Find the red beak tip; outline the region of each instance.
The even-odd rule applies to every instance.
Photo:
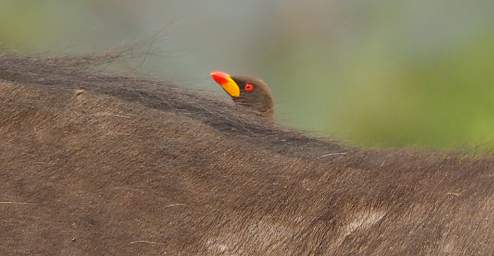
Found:
[[[213,80],[217,82],[218,84],[222,85],[226,83],[228,81],[229,75],[226,73],[218,71],[213,71],[215,72],[211,72],[210,74]]]

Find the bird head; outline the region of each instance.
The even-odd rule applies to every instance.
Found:
[[[271,91],[268,85],[264,81],[248,76],[232,76],[226,73],[218,71],[215,71],[210,74],[213,80],[220,85],[233,100],[235,103],[248,108],[257,112],[263,116],[272,117],[273,111],[273,101]]]

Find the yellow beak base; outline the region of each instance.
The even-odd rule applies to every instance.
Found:
[[[211,75],[212,79],[218,83],[225,91],[227,93],[232,97],[239,97],[240,95],[240,89],[237,83],[233,80],[229,74],[222,72],[213,72],[209,75]]]

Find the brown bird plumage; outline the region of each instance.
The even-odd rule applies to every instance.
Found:
[[[273,117],[273,99],[271,90],[265,81],[248,76],[232,76],[223,72],[212,72],[211,77],[228,93],[235,103],[248,108],[256,112],[262,116],[272,119]]]

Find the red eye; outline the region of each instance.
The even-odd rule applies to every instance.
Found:
[[[253,91],[254,90],[254,86],[252,84],[248,83],[244,86],[244,90],[249,93]]]

